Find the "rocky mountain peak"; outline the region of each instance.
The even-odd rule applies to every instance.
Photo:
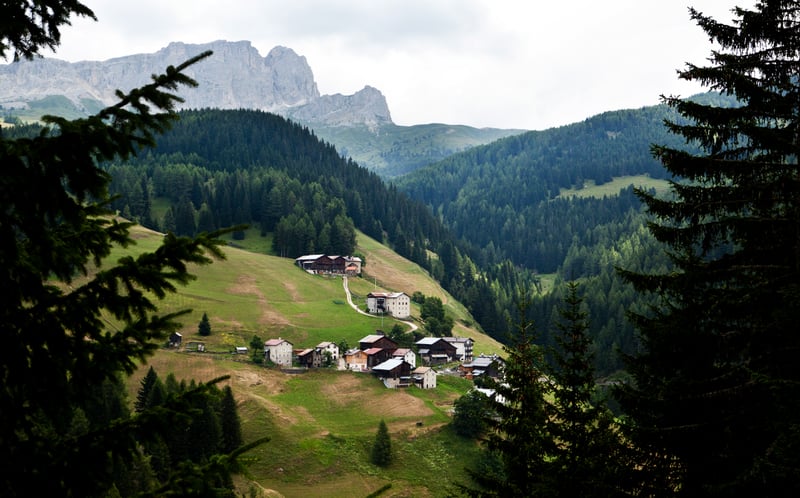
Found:
[[[368,86],[353,95],[320,95],[311,69],[306,59],[287,47],[276,46],[264,57],[247,41],[219,41],[203,44],[174,42],[154,53],[130,55],[102,61],[84,61],[72,63],[50,58],[0,65],[0,104],[4,109],[27,108],[30,103],[54,96],[65,96],[79,110],[89,112],[92,106],[113,104],[116,100],[114,93],[116,89],[128,90],[149,82],[149,75],[163,71],[169,65],[176,65],[206,50],[212,50],[214,55],[189,68],[186,73],[198,81],[198,88],[182,89],[183,108],[257,109],[277,113],[305,123],[338,126],[367,125],[371,127],[392,122],[384,96],[376,89]]]

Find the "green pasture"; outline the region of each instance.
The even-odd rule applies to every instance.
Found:
[[[259,254],[227,246],[224,250],[227,258],[204,266],[195,266],[191,270],[198,278],[158,303],[161,312],[172,312],[188,308],[193,311],[182,319],[184,340],[203,340],[211,351],[227,351],[238,345],[247,345],[254,334],[265,339],[280,336],[292,342],[295,347],[313,346],[322,341],[357,343],[360,338],[372,333],[381,326],[381,318],[359,315],[347,304],[342,278],[311,275],[301,270],[289,259]],[[160,242],[160,235],[137,227],[133,232],[136,246],[115,249],[108,260],[116,261],[119,257],[154,250]],[[201,338],[196,335],[197,326],[204,311],[208,314],[212,327],[212,336]],[[392,319],[384,318],[383,323],[388,330],[394,323]],[[355,278],[350,281],[360,287]]]
[[[660,194],[669,192],[669,183],[665,180],[652,178],[646,175],[631,176],[615,177],[612,181],[598,185],[593,181],[586,181],[581,188],[561,189],[558,197],[578,197],[582,198],[591,197],[599,198],[617,196],[621,190],[633,185],[645,189],[655,189]]]
[[[246,473],[248,477],[287,496],[364,496],[390,481],[395,489],[416,496],[444,496],[453,482],[469,482],[464,467],[474,464],[478,454],[476,442],[457,437],[448,426],[453,401],[472,386],[467,380],[439,376],[441,386],[432,390],[417,389],[389,390],[370,374],[322,370],[295,376],[288,380],[277,394],[268,397],[271,407],[249,401],[243,406],[246,439],[269,436],[272,440],[247,454]],[[390,429],[394,459],[388,468],[379,468],[369,462],[369,453],[380,419],[385,420]],[[415,406],[422,406],[428,413],[404,412],[404,405],[416,398]],[[432,482],[430,475],[438,475]]]

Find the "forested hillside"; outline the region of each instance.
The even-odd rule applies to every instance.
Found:
[[[659,105],[640,109],[608,112],[568,126],[514,136],[458,154],[398,179],[394,183],[412,197],[425,203],[437,214],[460,242],[469,247],[468,254],[486,268],[509,259],[517,270],[546,274],[556,273],[556,287],[553,293],[535,296],[531,309],[543,343],[551,343],[549,326],[562,296],[559,282],[583,278],[598,372],[608,374],[620,368],[619,350],[631,352],[636,346],[633,329],[625,317],[626,311],[641,305],[632,289],[622,283],[616,274],[616,265],[641,269],[663,268],[667,263],[645,226],[640,204],[631,186],[612,196],[565,197],[558,195],[565,189],[583,188],[587,184],[605,184],[614,178],[643,175],[656,179],[668,179],[668,174],[650,152],[651,143],[668,144],[680,149],[684,141],[667,133],[663,120],[679,118],[668,106]],[[694,98],[729,106],[729,100],[710,94]]]
[[[272,253],[286,258],[311,253],[352,254],[355,246],[355,228],[389,245],[401,255],[418,263],[468,308],[485,331],[496,338],[505,338],[507,312],[526,273],[516,271],[510,263],[501,261],[482,269],[470,259],[463,243],[455,241],[439,220],[423,204],[413,200],[393,186],[385,184],[378,175],[341,156],[334,147],[321,141],[309,130],[278,116],[256,111],[181,111],[179,121],[159,139],[157,147],[143,152],[138,159],[105,165],[113,180],[111,187],[117,197],[113,205],[121,213],[149,227],[181,234],[193,234],[239,224],[250,224],[272,240]],[[246,237],[245,231],[238,231],[233,237]]]

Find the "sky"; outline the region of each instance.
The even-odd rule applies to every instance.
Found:
[[[368,84],[383,92],[396,125],[435,123],[460,124],[472,126],[537,130],[570,124],[606,111],[656,105],[661,94],[687,96],[706,90],[695,83],[679,80],[675,72],[688,62],[705,65],[713,47],[705,34],[689,17],[689,6],[728,24],[734,4],[750,8],[755,0],[573,0],[565,2],[524,0],[200,0],[82,0],[97,15],[97,22],[78,18],[62,29],[62,43],[56,52],[42,55],[71,61],[102,60],[132,54],[155,52],[172,42],[199,43],[248,40],[264,57],[274,46],[286,46],[307,59],[321,94],[353,94]]]

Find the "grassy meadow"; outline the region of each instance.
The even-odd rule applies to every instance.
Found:
[[[617,196],[621,190],[633,185],[637,187],[648,189],[653,189],[660,194],[669,192],[669,183],[665,180],[652,178],[646,175],[616,177],[611,181],[604,184],[597,185],[594,181],[587,181],[580,189],[562,189],[558,197],[570,197],[572,196],[581,198],[590,197],[599,198]]]
[[[469,482],[465,468],[473,466],[478,455],[476,443],[456,436],[448,426],[454,401],[472,387],[470,382],[455,376],[438,375],[438,388],[390,390],[371,375],[323,369],[295,375],[253,364],[247,355],[230,354],[235,346],[248,345],[253,334],[265,339],[280,336],[292,342],[296,348],[311,346],[325,340],[354,344],[377,329],[389,330],[396,321],[358,314],[347,304],[342,279],[307,274],[293,264],[293,260],[256,252],[264,244],[257,232],[250,232],[238,247],[225,247],[226,259],[191,269],[198,278],[159,303],[163,312],[189,308],[193,310],[183,321],[184,342],[203,340],[207,346],[207,353],[161,349],[128,380],[129,394],[132,400],[149,365],[163,378],[171,372],[179,379],[206,381],[227,374],[238,403],[246,442],[268,435],[270,441],[249,452],[244,459],[244,473],[235,478],[239,493],[246,496],[363,497],[391,483],[382,496],[444,496],[453,484]],[[366,294],[374,290],[419,292],[441,298],[448,312],[456,318],[456,335],[467,335],[476,340],[475,354],[502,352],[502,346],[475,328],[467,311],[421,269],[370,238],[358,234],[358,250],[365,258],[364,277],[348,279],[354,302],[364,308]],[[386,421],[392,440],[394,459],[388,468],[378,468],[369,462],[369,452],[380,420]],[[161,235],[137,226],[132,232],[136,246],[116,250],[108,260],[157,248]],[[198,336],[196,327],[204,311],[210,317],[212,336]],[[411,318],[418,320],[419,309],[414,307]]]

